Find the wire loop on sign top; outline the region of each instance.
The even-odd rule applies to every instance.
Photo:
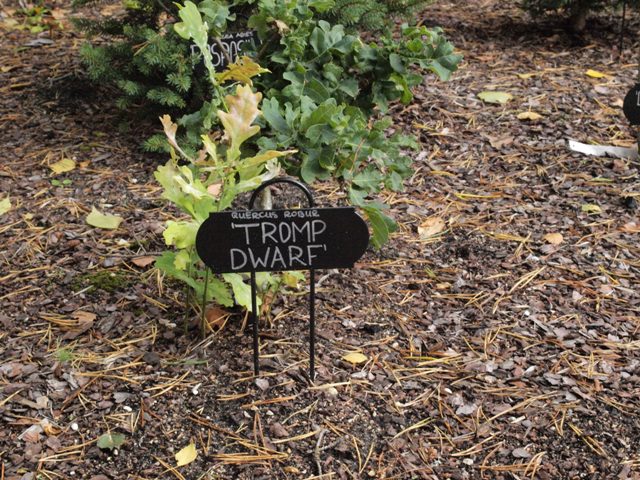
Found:
[[[288,177],[278,177],[267,181],[262,184],[253,192],[249,202],[249,210],[253,210],[254,203],[260,193],[266,188],[272,185],[282,183],[290,184],[300,189],[305,195],[309,203],[308,208],[312,208],[315,207],[315,202],[313,196],[313,194],[308,186],[302,182],[296,179]]]

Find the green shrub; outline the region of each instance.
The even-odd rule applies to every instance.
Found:
[[[428,5],[433,0],[336,0],[333,7],[329,11],[325,17],[333,23],[342,24],[359,30],[374,31],[380,31],[385,29],[391,27],[395,19],[399,18],[405,20],[409,19],[415,14]]]
[[[256,86],[264,93],[262,135],[252,148],[267,149],[299,149],[298,157],[286,163],[287,169],[308,182],[331,177],[343,182],[352,203],[363,208],[373,227],[373,243],[379,246],[384,243],[395,224],[383,213],[384,206],[370,199],[382,189],[400,190],[411,171],[407,150],[416,147],[416,141],[398,131],[388,134],[390,119],[377,119],[378,113],[386,113],[389,102],[398,101],[406,104],[412,100],[412,88],[423,81],[425,72],[431,71],[446,80],[461,58],[438,29],[403,26],[396,40],[389,34],[381,34],[377,42],[365,43],[358,34],[324,20],[331,14],[332,0],[308,0],[290,1],[260,0],[254,4],[246,0],[228,3],[222,0],[203,0],[188,9],[201,15],[210,38],[219,38],[228,32],[255,29],[261,42],[246,51],[270,72],[260,76]],[[86,31],[110,36],[111,43],[84,46],[82,53],[92,78],[116,84],[121,89],[120,106],[154,105],[178,119],[181,147],[191,156],[200,146],[202,133],[208,132],[215,123],[224,93],[219,86],[227,80],[214,74],[198,73],[201,62],[213,62],[208,47],[193,49],[189,36],[173,28],[179,14],[163,3],[149,0],[127,0],[124,17],[97,22],[79,19],[77,24]],[[145,142],[150,151],[166,148],[166,140],[158,135]]]

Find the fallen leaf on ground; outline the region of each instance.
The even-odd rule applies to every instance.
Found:
[[[276,422],[270,426],[270,433],[277,438],[286,438],[290,436],[290,434],[286,428],[279,422]]]
[[[197,452],[195,444],[193,442],[179,451],[179,452],[175,454],[175,459],[177,463],[177,467],[183,466],[188,464],[194,461],[197,457]]]
[[[581,210],[586,213],[591,214],[598,214],[602,213],[601,207],[595,204],[584,204],[582,205],[581,206]]]
[[[506,92],[492,91],[483,91],[478,94],[478,97],[483,101],[487,103],[498,104],[505,104],[512,99],[513,99],[513,95]]]
[[[123,434],[113,433],[108,433],[101,435],[98,439],[97,444],[98,448],[103,449],[107,449],[111,450],[120,446],[124,443],[125,438]]]
[[[93,313],[80,310],[76,310],[78,311],[73,312],[72,317],[79,321],[83,323],[88,322],[92,322],[96,319],[97,315]]]
[[[304,280],[304,276],[302,272],[296,271],[291,271],[287,272],[283,272],[281,277],[284,284],[289,287],[295,289],[299,289],[299,283]]]
[[[259,390],[265,391],[269,388],[270,384],[268,380],[264,378],[257,378],[255,381],[256,386],[257,386],[261,389]]]
[[[63,159],[48,166],[54,174],[59,174],[74,170],[76,167],[76,163],[73,159],[63,158]]]
[[[517,448],[512,451],[512,455],[516,458],[530,458],[532,455],[524,448]]]
[[[589,69],[584,73],[588,76],[592,78],[598,78],[596,79],[607,77],[607,75],[603,73],[592,69]]]
[[[41,425],[37,424],[34,424],[21,433],[18,437],[21,440],[28,443],[36,443],[40,441],[41,437],[41,433],[43,433],[43,429]]]
[[[549,233],[545,235],[544,235],[543,239],[549,243],[554,245],[558,245],[562,243],[564,239],[561,233]]]
[[[614,291],[614,289],[609,285],[604,284],[600,286],[599,290],[602,294],[607,295],[611,295]]]
[[[123,219],[121,217],[109,214],[104,214],[99,211],[93,206],[91,213],[87,216],[86,220],[89,225],[99,228],[106,229],[117,229]]]
[[[630,233],[636,233],[640,232],[640,225],[639,225],[634,222],[628,222],[619,229],[620,231]]]
[[[139,267],[143,268],[155,262],[156,258],[155,256],[144,256],[140,257],[137,257],[133,259],[132,258],[132,263]]]
[[[470,404],[465,404],[457,408],[456,412],[456,415],[461,415],[465,416],[472,415],[477,409],[477,405],[474,403]]]
[[[532,111],[528,111],[526,112],[522,112],[517,115],[518,120],[523,120],[536,121],[542,118],[542,115]]]
[[[366,362],[368,358],[363,354],[359,352],[353,352],[343,356],[343,360],[344,360],[354,365],[360,364]]]
[[[52,423],[47,418],[40,420],[40,424],[43,429],[44,433],[48,436],[54,436],[59,435],[62,431],[58,426]],[[37,403],[41,403],[45,408],[50,405],[50,400],[45,396],[38,397],[36,404]]]
[[[52,8],[50,11],[51,16],[55,19],[58,20],[62,20],[67,19],[69,14],[69,10],[60,8]]]
[[[418,233],[421,239],[425,239],[436,235],[441,232],[445,229],[445,224],[444,220],[440,217],[430,217],[423,222],[418,228]]]
[[[9,197],[6,198],[0,201],[0,215],[2,215],[8,212],[11,208],[11,202],[9,198]]]
[[[228,312],[216,306],[212,306],[207,308],[205,315],[206,322],[208,327],[210,331],[217,331],[221,329],[224,325],[229,316]]]
[[[488,136],[487,137],[491,146],[496,149],[500,149],[505,146],[512,144],[514,140],[514,137],[512,136],[507,135],[507,136],[498,137]]]

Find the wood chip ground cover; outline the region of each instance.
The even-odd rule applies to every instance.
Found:
[[[616,18],[599,17],[585,36],[574,39],[552,24],[532,24],[513,5],[493,2],[440,2],[424,13],[428,23],[443,25],[466,57],[463,67],[448,84],[427,81],[412,105],[394,107],[394,119],[419,135],[422,145],[407,193],[387,197],[401,230],[380,252],[369,252],[355,270],[325,274],[318,292],[318,379],[312,385],[307,378],[306,307],[304,294],[277,300],[261,337],[262,380],[251,378],[251,337],[241,331],[242,316],[234,313],[221,331],[203,341],[182,333],[185,299],[179,286],[160,279],[148,259],[162,250],[162,223],[176,214],[163,203],[151,175],[159,159],[138,152],[138,140],[149,132],[123,124],[124,117],[106,105],[111,92],[95,92],[83,78],[76,54],[82,40],[68,30],[53,30],[53,43],[39,42],[28,32],[2,27],[0,84],[2,108],[0,119],[4,159],[0,167],[0,198],[10,197],[11,209],[0,217],[0,469],[2,479],[301,478],[497,478],[637,478],[640,474],[640,367],[638,168],[626,160],[582,156],[566,150],[566,139],[631,147],[634,137],[621,114],[621,100],[636,78],[638,42],[628,37],[621,59],[611,47],[617,45]],[[85,222],[92,209],[124,219],[116,230],[96,229]],[[483,91],[502,91],[514,96],[507,104],[485,104],[476,95]],[[331,184],[317,187],[325,205],[342,201]],[[75,169],[53,175],[50,167],[65,158],[75,161]],[[436,234],[419,234],[431,217],[443,220]],[[99,448],[97,442],[103,436],[125,440],[116,448]],[[190,462],[177,468],[176,455],[188,446]],[[354,351],[367,357],[363,363],[343,360]],[[528,110],[542,115],[535,122],[517,117]],[[637,33],[640,19],[633,16],[628,31]],[[598,205],[598,214],[585,211],[582,205]],[[598,78],[585,74],[589,69],[607,74]],[[18,5],[1,7],[10,16]]]

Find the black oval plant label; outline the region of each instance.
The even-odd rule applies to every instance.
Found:
[[[623,111],[626,118],[627,118],[631,125],[640,125],[640,84],[636,84],[627,94],[625,97],[623,105]]]
[[[369,232],[366,224],[351,206],[335,208],[313,208],[289,210],[265,210],[235,211],[214,213],[201,225],[196,238],[196,249],[202,261],[216,273],[300,270],[331,268],[350,268],[365,253],[369,240]]]

